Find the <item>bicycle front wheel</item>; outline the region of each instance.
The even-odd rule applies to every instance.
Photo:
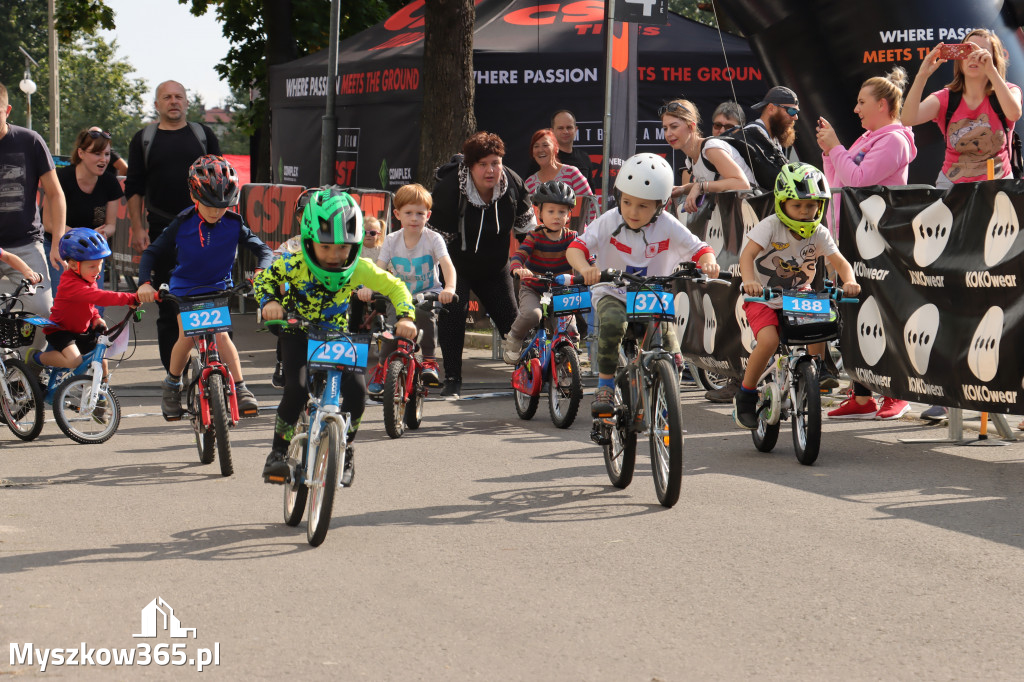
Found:
[[[613,486],[621,489],[625,488],[631,483],[635,467],[637,433],[628,426],[632,414],[628,380],[623,372],[617,379],[615,392],[616,396],[616,404],[624,406],[623,414],[617,415],[612,426],[602,423],[600,428],[608,430],[607,436],[608,442],[603,447],[603,455],[607,473]]]
[[[292,526],[298,525],[303,515],[308,496],[308,488],[305,483],[305,475],[306,453],[308,442],[305,437],[298,436],[308,434],[308,422],[307,411],[304,409],[295,428],[295,436],[289,448],[288,455],[289,460],[297,474],[292,481],[285,484],[284,489],[284,520],[287,525]]]
[[[651,407],[649,436],[653,475],[657,496],[662,506],[670,508],[679,500],[683,463],[683,432],[681,407],[678,396],[678,384],[674,364],[669,360],[663,358],[655,361],[651,366],[652,376],[649,403]]]
[[[36,438],[42,430],[44,421],[44,397],[37,381],[34,380],[24,362],[14,357],[4,361],[6,368],[4,379],[11,397],[9,401],[0,393],[0,409],[7,424],[12,433],[21,440],[30,441]]]
[[[387,368],[383,391],[383,411],[385,429],[390,438],[396,439],[401,437],[405,431],[405,424],[403,420],[406,406],[405,389],[407,378],[407,372],[405,363],[397,359],[390,362]]]
[[[109,440],[117,430],[121,416],[119,402],[113,391],[107,386],[101,384],[94,409],[88,410],[85,406],[92,393],[93,377],[86,375],[69,379],[59,386],[54,397],[53,408],[54,417],[60,430],[71,439],[81,444],[98,444]]]
[[[208,383],[208,399],[213,432],[216,442],[220,467],[223,476],[229,476],[233,474],[233,467],[229,435],[230,417],[226,403],[226,397],[222,375],[215,373],[210,373]],[[210,438],[209,431],[205,438]]]
[[[549,410],[552,421],[556,427],[565,429],[570,427],[576,417],[582,398],[582,386],[578,359],[576,351],[567,343],[556,348],[554,352],[554,361],[555,365],[554,380],[549,382]]]
[[[816,460],[819,453],[821,433],[821,412],[819,383],[816,369],[813,363],[804,361],[797,365],[796,372],[796,397],[793,414],[793,439],[796,456],[799,462],[804,465],[812,465]]]
[[[412,393],[406,405],[404,415],[404,422],[408,429],[413,430],[418,429],[421,424],[423,415],[424,395],[424,390],[422,380],[417,377],[414,382]]]
[[[326,421],[321,431],[319,442],[314,444],[316,449],[313,478],[309,486],[309,504],[307,532],[308,543],[315,548],[324,542],[330,524],[334,497],[338,484],[338,463],[342,440],[341,433],[337,423],[333,421]]]
[[[186,404],[189,415],[189,419],[194,432],[195,443],[199,454],[199,459],[202,464],[209,464],[213,462],[216,456],[215,447],[215,437],[212,429],[208,429],[202,422],[201,407],[198,379],[201,369],[197,355],[192,355],[186,365],[181,378],[181,383],[186,395]]]

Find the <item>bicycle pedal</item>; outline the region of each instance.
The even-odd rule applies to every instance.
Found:
[[[604,434],[600,429],[595,429],[591,431],[590,437],[593,442],[601,446],[609,445],[612,442],[609,436]]]
[[[246,418],[251,417],[255,417],[259,415],[259,409],[257,408],[253,410],[244,411],[240,411],[240,417]]]
[[[287,481],[286,477],[278,476],[265,476],[264,479],[265,483],[274,484],[285,484]]]
[[[163,415],[163,418],[168,422],[172,422],[181,421],[184,415],[180,415],[174,416]]]

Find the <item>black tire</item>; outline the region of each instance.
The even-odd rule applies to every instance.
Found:
[[[521,420],[530,420],[535,415],[539,405],[540,395],[532,396],[527,395],[516,390],[513,391],[514,402],[517,414]],[[529,363],[531,359],[528,357],[523,363]]]
[[[22,440],[30,441],[36,438],[43,429],[45,405],[42,390],[22,360],[13,357],[4,361],[6,367],[5,378],[12,400],[9,402],[0,395],[0,410],[8,427],[15,436]]]
[[[621,422],[617,420],[616,425],[608,435],[611,442],[603,447],[603,455],[606,469],[609,479],[613,486],[622,489],[626,488],[632,481],[635,467],[637,433],[628,427],[630,411],[630,397],[627,378],[624,373],[616,380],[616,401],[627,408]]]
[[[216,440],[219,462],[222,475],[226,477],[233,474],[233,465],[231,457],[231,449],[229,433],[230,423],[230,414],[227,407],[223,378],[219,373],[211,373],[208,382],[209,391],[208,398],[213,434]]]
[[[295,428],[295,436],[288,452],[289,459],[295,461],[299,470],[296,479],[284,485],[284,522],[288,525],[293,527],[299,524],[304,513],[308,497],[308,488],[304,481],[305,463],[306,437],[308,430],[308,422],[307,413],[304,409]]]
[[[121,416],[119,402],[112,389],[101,385],[97,403],[106,402],[106,407],[102,409],[102,419],[98,419],[95,410],[83,414],[81,404],[91,391],[94,378],[88,375],[82,375],[63,382],[56,391],[53,403],[53,411],[56,422],[61,431],[71,439],[82,444],[99,444],[107,441],[116,433]]]
[[[717,390],[728,384],[728,379],[714,372],[711,372],[703,368],[694,366],[695,371],[694,375],[696,383],[707,391]]]
[[[418,429],[421,424],[423,415],[424,395],[424,389],[421,378],[417,377],[414,382],[412,394],[406,405],[404,415],[404,422],[407,428],[411,430]]]
[[[683,465],[684,439],[681,406],[678,395],[678,386],[674,363],[670,359],[660,358],[651,365],[652,381],[650,387],[649,441],[655,487],[658,498],[662,506],[670,508],[677,502],[680,494]],[[667,436],[668,443],[663,442]]]
[[[341,432],[335,421],[326,421],[323,426],[319,443],[310,443],[311,447],[316,447],[312,481],[309,487],[309,511],[307,517],[307,540],[310,545],[316,547],[323,543],[329,528],[333,506],[334,495],[338,485],[338,463],[341,446]]]
[[[758,408],[758,412],[759,418],[757,427],[751,432],[753,441],[756,449],[761,452],[771,452],[777,444],[781,426],[781,424],[778,420],[774,425],[768,423],[762,416],[765,412],[761,409],[761,400],[764,396],[763,390],[759,397]]]
[[[549,382],[549,411],[552,421],[556,427],[563,429],[569,428],[576,418],[582,398],[582,386],[578,356],[574,348],[569,344],[562,344],[554,349],[554,379]]]
[[[404,417],[406,408],[405,389],[407,378],[407,372],[405,363],[398,359],[390,361],[387,368],[382,397],[383,401],[384,423],[386,432],[391,438],[396,439],[401,437],[405,431]]]
[[[202,423],[199,394],[199,386],[198,379],[202,370],[197,356],[191,355],[181,377],[182,386],[186,396],[186,406],[189,413],[189,419],[194,432],[194,436],[200,462],[204,464],[210,464],[214,462],[216,455],[216,441],[213,429],[207,429]]]
[[[818,457],[821,435],[821,412],[819,383],[816,368],[812,362],[806,361],[798,364],[796,370],[796,398],[792,417],[793,421],[793,439],[796,456],[799,462],[804,465],[812,465]]]

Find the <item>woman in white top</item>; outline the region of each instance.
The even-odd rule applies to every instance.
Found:
[[[694,104],[688,100],[678,99],[667,103],[657,111],[662,120],[665,140],[671,147],[686,154],[691,166],[691,181],[673,188],[673,197],[686,196],[685,211],[690,213],[697,211],[699,198],[707,193],[749,189],[753,183],[753,176],[737,150],[726,142],[713,138],[704,138],[699,130],[700,116]],[[716,169],[712,171],[705,160]]]

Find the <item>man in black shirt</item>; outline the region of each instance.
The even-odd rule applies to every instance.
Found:
[[[593,184],[595,180],[593,165],[587,153],[583,150],[574,148],[577,131],[576,120],[572,112],[565,110],[560,110],[552,116],[551,125],[559,146],[558,159],[561,163],[573,166],[580,170],[593,191]],[[534,173],[540,168],[531,156],[529,174]]]
[[[210,128],[197,124],[205,139],[187,122],[186,115],[188,105],[185,87],[174,81],[166,81],[157,86],[155,106],[159,119],[147,136],[147,128],[136,133],[129,146],[128,169],[125,186],[131,229],[131,246],[140,253],[154,241],[178,213],[192,205],[187,183],[188,169],[196,159],[206,153],[220,155],[221,151],[215,134]],[[157,326],[160,355],[165,368],[169,367],[170,351],[178,337],[176,313],[174,306],[161,304]],[[173,262],[157,264],[153,287],[168,281]],[[146,211],[146,223],[143,222],[143,207]]]

